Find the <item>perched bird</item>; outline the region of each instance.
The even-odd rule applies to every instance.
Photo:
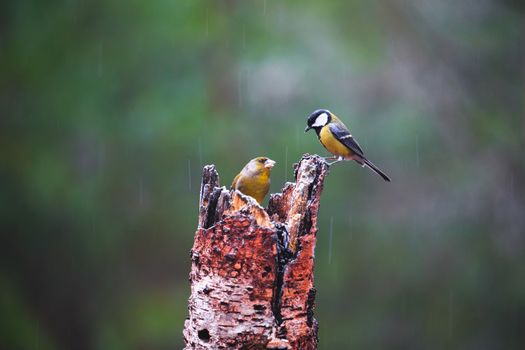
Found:
[[[364,156],[364,153],[355,139],[353,138],[348,129],[334,114],[325,109],[319,109],[310,114],[307,121],[307,126],[305,132],[314,129],[322,145],[331,153],[335,156],[328,159],[335,160],[332,164],[344,160],[354,160],[362,166],[367,166],[372,170],[379,175],[386,181],[390,182],[390,178]]]
[[[269,190],[270,184],[270,171],[276,162],[266,157],[258,157],[249,161],[241,171],[234,179],[230,188],[238,190],[244,194],[252,197],[260,204],[264,199]]]

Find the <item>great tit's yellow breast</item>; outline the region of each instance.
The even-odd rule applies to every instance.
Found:
[[[322,144],[328,151],[334,155],[339,156],[348,157],[354,154],[349,148],[339,141],[335,137],[330,130],[329,123],[323,127],[319,133],[319,139]]]

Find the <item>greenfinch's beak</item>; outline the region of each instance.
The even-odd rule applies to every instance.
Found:
[[[310,126],[307,126],[304,131],[305,133],[309,131],[311,128]]]
[[[273,167],[276,163],[276,162],[270,159],[267,159],[264,164],[264,167],[269,169],[273,168]]]

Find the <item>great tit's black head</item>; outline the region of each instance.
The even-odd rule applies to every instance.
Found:
[[[307,127],[305,128],[305,132],[309,131],[310,129],[314,129],[318,132],[319,130],[330,122],[332,118],[331,116],[331,112],[325,109],[318,109],[310,114],[307,120]]]

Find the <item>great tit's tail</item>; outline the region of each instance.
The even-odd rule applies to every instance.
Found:
[[[363,158],[359,159],[361,162],[358,161],[358,163],[362,164],[363,166],[366,165],[367,166],[373,171],[380,176],[386,181],[389,182],[391,181],[389,177],[382,171],[370,161],[366,158],[362,157]]]

